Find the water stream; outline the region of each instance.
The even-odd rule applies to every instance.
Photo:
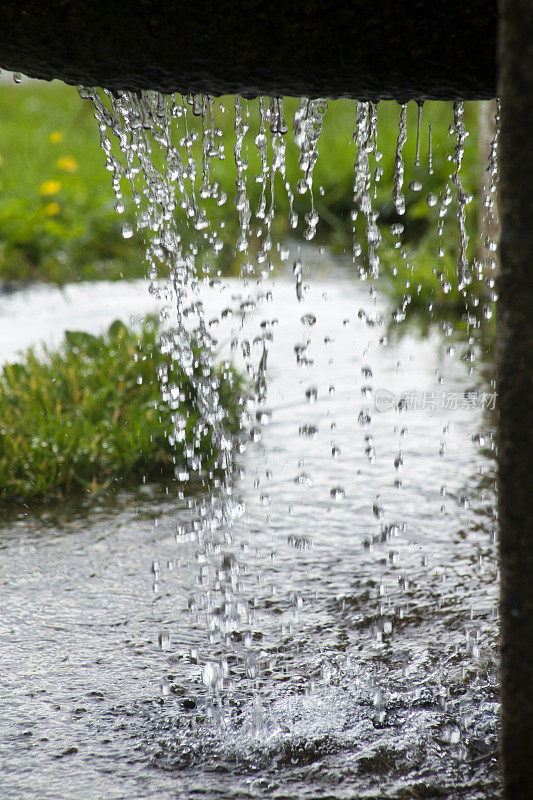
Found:
[[[476,299],[468,293],[473,276],[487,283],[486,318],[494,296],[492,246],[484,263],[470,256],[461,168],[466,137],[462,103],[453,107],[450,181],[426,200],[441,233],[452,204],[458,227],[456,283],[465,298],[466,337],[448,321],[432,322],[423,337],[405,318],[415,289],[408,279],[398,308],[387,301],[379,279],[383,229],[372,202],[382,176],[377,106],[359,101],[354,106],[353,252],[337,258],[311,246],[319,221],[312,177],[327,116],[327,101],[301,98],[291,124],[302,176],[294,188],[286,178],[287,119],[281,98],[258,99],[258,130],[250,131],[249,103],[234,98],[236,187],[230,199],[217,181],[216,163],[226,157],[214,98],[104,92],[83,88],[80,94],[93,102],[120,214],[129,191],[145,241],[148,282],[69,286],[65,291],[37,288],[4,299],[0,320],[1,360],[39,339],[56,340],[68,326],[97,332],[114,319],[157,307],[166,327],[160,345],[193,374],[194,346],[200,344],[206,376],[215,360],[232,362],[250,378],[243,431],[234,440],[225,432],[215,381],[194,375],[201,404],[198,438],[207,426],[219,447],[223,480],[209,493],[192,492],[189,481],[204,468],[194,447],[178,470],[175,492],[147,485],[91,508],[73,505],[40,514],[24,510],[2,523],[0,540],[1,680],[0,756],[6,798],[159,798],[163,797],[498,798],[497,556],[494,485],[494,393],[489,366],[480,361]],[[398,217],[405,215],[405,194],[424,188],[405,163],[406,107],[400,106],[391,200]],[[230,201],[239,222],[234,248],[240,262],[240,278],[224,278],[216,265],[224,246],[224,231],[209,209]],[[301,243],[275,242],[276,192],[286,193],[291,228],[302,233]],[[400,264],[410,268],[401,222],[389,229]],[[490,214],[496,171],[497,137],[492,146],[485,206]],[[246,185],[252,178],[262,187],[259,207],[251,208]],[[420,168],[423,109],[419,105],[415,167]],[[308,206],[302,222],[295,211],[295,196],[306,195]],[[163,396],[171,402],[175,388],[161,375]],[[431,174],[434,143],[430,127],[426,170]],[[249,176],[252,141],[260,172]],[[184,421],[176,414],[174,435],[179,442]],[[450,280],[435,267],[442,287]]]

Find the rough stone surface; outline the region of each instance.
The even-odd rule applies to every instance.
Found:
[[[164,3],[159,0],[56,0],[52,4],[37,0],[2,0],[0,7],[0,67],[45,79],[58,78],[70,84],[96,85],[111,88],[193,92],[356,97],[363,99],[483,99],[495,96],[496,0],[387,0],[354,0],[342,4],[324,0],[283,0],[232,2],[226,0]]]
[[[533,11],[529,0],[502,0],[499,49],[502,120],[500,153],[501,267],[498,331],[499,359],[499,499],[501,570],[502,682],[503,719],[502,750],[506,800],[522,800],[533,797],[533,425],[533,150],[531,142],[533,127]]]

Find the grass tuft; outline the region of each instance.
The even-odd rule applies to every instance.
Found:
[[[192,448],[202,459],[205,476],[216,467],[218,454],[209,431],[200,424],[195,391],[188,376],[158,349],[158,322],[150,316],[138,332],[116,320],[102,336],[76,331],[67,331],[62,345],[56,350],[43,349],[41,356],[31,348],[19,362],[6,364],[0,375],[0,503],[29,501],[37,499],[56,500],[75,493],[96,493],[124,483],[173,479],[176,467],[183,465],[185,447]],[[238,398],[243,382],[234,370],[226,368],[219,376],[227,431],[236,432],[238,425]],[[173,411],[161,398],[159,374],[164,371],[170,383],[179,387],[179,398]],[[173,413],[186,420],[184,441],[171,444],[169,438],[174,428]],[[199,375],[202,365],[196,352],[193,372]]]

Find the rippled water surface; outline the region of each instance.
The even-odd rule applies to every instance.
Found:
[[[175,535],[188,514],[187,501],[150,487],[96,508],[73,507],[18,514],[3,521],[0,533],[0,757],[3,797],[47,799],[180,798],[495,798],[500,796],[496,753],[498,721],[496,641],[497,572],[490,415],[482,409],[484,387],[477,366],[469,377],[462,344],[436,330],[425,336],[387,330],[390,313],[386,302],[341,274],[312,279],[304,303],[298,305],[292,280],[279,279],[251,317],[272,330],[267,404],[257,410],[256,430],[238,460],[242,473],[235,487],[248,509],[233,527],[196,540]],[[3,299],[0,321],[1,359],[40,339],[56,340],[65,327],[98,330],[118,316],[143,313],[153,303],[143,283],[29,290]],[[245,290],[236,280],[221,286],[217,303],[239,304]],[[229,341],[234,320],[218,333],[222,348]]]

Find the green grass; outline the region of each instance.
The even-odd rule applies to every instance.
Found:
[[[145,272],[141,239],[123,240],[119,229],[125,220],[115,212],[111,184],[90,103],[80,99],[75,89],[62,84],[32,82],[20,85],[0,85],[0,281],[36,279],[55,282],[143,276]],[[424,289],[412,299],[422,305],[432,297],[445,305],[463,303],[457,293],[445,294],[437,276],[441,271],[452,282],[457,254],[457,230],[454,204],[450,208],[443,235],[446,257],[437,260],[437,208],[429,209],[424,201],[428,192],[439,194],[455,169],[450,159],[455,139],[447,130],[454,119],[451,104],[427,103],[424,108],[420,167],[414,167],[417,104],[408,104],[408,139],[403,152],[406,168],[404,188],[408,212],[402,219],[412,280]],[[351,252],[354,145],[352,139],[355,115],[353,101],[330,101],[314,176],[316,206],[321,217],[315,241],[340,252]],[[220,208],[212,199],[205,202],[214,224],[225,223],[225,247],[210,268],[229,274],[239,268],[233,247],[239,228],[234,202],[236,176],[233,153],[233,98],[223,98],[224,114],[215,100],[216,124],[222,131],[227,158],[213,162],[212,175],[228,195],[228,202]],[[379,181],[373,207],[379,212],[384,239],[381,256],[385,272],[405,271],[392,244],[388,226],[399,221],[390,196],[398,122],[398,104],[385,102],[379,104],[378,148],[382,153],[383,178]],[[472,135],[467,139],[462,178],[466,191],[476,195],[480,176],[476,141],[477,109],[474,103],[465,106],[465,121]],[[258,127],[258,103],[252,100],[244,106],[249,109],[249,128],[243,153],[249,162],[247,183],[252,211],[258,207],[260,187],[254,179],[260,168],[254,141]],[[276,190],[277,213],[274,228],[276,239],[302,235],[304,214],[309,210],[309,196],[295,193],[295,206],[301,220],[296,232],[289,230],[287,194],[278,175]],[[300,177],[297,148],[287,135],[287,177],[293,189]],[[470,257],[475,254],[477,238],[477,200],[468,205],[468,226],[471,236]],[[433,129],[433,176],[427,174],[427,126],[430,121]],[[200,238],[183,217],[179,226],[185,243]],[[290,126],[296,105],[294,98],[285,100],[285,114]],[[422,192],[412,192],[408,185],[415,178],[423,182]],[[188,114],[189,124],[200,130],[200,120]],[[201,134],[193,149],[198,161],[201,148]],[[393,290],[400,296],[404,285],[396,279]],[[361,214],[356,231],[364,245]],[[131,203],[125,215],[133,225],[134,214]],[[253,221],[254,233],[260,223]],[[372,170],[377,163],[371,158]]]
[[[199,418],[194,388],[186,374],[157,349],[158,333],[156,319],[148,318],[140,331],[130,329],[118,320],[101,337],[69,330],[60,349],[39,354],[31,348],[19,362],[5,365],[0,376],[0,503],[17,503],[40,499],[52,500],[73,494],[93,494],[131,482],[173,480],[175,467],[184,464],[184,447],[192,447],[203,459],[205,479],[215,469],[218,454],[208,431],[197,425]],[[180,387],[179,414],[187,418],[184,443],[172,446],[168,436],[173,430],[172,411],[161,398],[158,371],[162,367],[167,370],[169,381]],[[242,379],[232,370],[227,368],[221,376],[221,403],[225,410],[227,430],[236,432],[239,409],[237,397],[242,387]],[[193,369],[198,375],[201,368],[198,359]]]
[[[143,277],[145,270],[136,244],[122,240],[120,232],[120,220],[113,207],[114,200],[103,154],[100,149],[96,124],[89,104],[83,104],[75,89],[56,82],[52,84],[31,82],[23,85],[0,84],[0,281],[41,280],[62,283],[73,280],[116,279],[127,273],[129,277]]]

